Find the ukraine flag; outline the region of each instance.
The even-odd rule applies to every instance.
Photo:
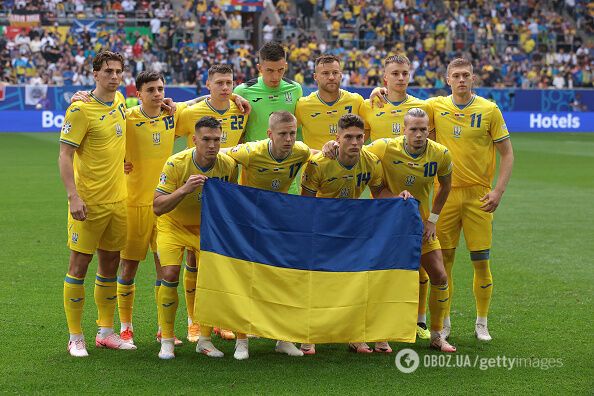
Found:
[[[380,200],[325,199],[295,196],[240,186],[209,179],[204,187],[202,198],[201,246],[195,310],[199,323],[274,339],[307,343],[335,343],[385,341],[415,342],[418,296],[418,271],[423,227],[416,200],[388,199]]]

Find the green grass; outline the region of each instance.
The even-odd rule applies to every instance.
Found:
[[[0,391],[14,393],[198,393],[284,393],[346,394],[377,393],[431,394],[471,393],[494,394],[593,394],[594,350],[592,316],[594,233],[594,177],[594,134],[517,134],[513,136],[516,160],[512,181],[496,214],[492,264],[495,282],[494,297],[489,323],[494,340],[487,344],[477,342],[473,334],[474,312],[471,266],[467,251],[460,247],[455,268],[456,290],[454,301],[452,342],[458,346],[459,353],[482,357],[561,358],[563,367],[546,370],[535,368],[493,368],[483,371],[477,368],[420,368],[412,374],[402,374],[394,366],[394,355],[358,356],[347,352],[344,345],[319,346],[317,356],[292,358],[273,353],[273,341],[259,340],[251,342],[249,361],[238,362],[232,358],[233,342],[215,341],[227,355],[218,361],[197,355],[189,342],[178,348],[175,361],[162,362],[157,359],[158,345],[154,342],[155,312],[153,297],[153,264],[149,261],[142,264],[137,280],[135,327],[138,350],[132,352],[89,349],[91,356],[85,359],[71,359],[66,352],[67,332],[62,303],[62,282],[67,268],[66,227],[66,199],[57,168],[57,134],[0,134],[0,160],[5,188],[0,215],[2,282],[0,297],[2,303]],[[87,341],[93,341],[95,310],[92,297],[92,282],[87,281],[87,302],[83,320]],[[176,326],[178,336],[185,335],[184,307],[182,302]],[[434,355],[423,341],[412,346],[421,356]],[[398,350],[409,345],[396,343]]]

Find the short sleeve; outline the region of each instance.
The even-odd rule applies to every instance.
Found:
[[[491,118],[489,128],[489,132],[494,143],[496,143],[504,140],[509,138],[509,133],[501,112],[499,108],[496,105],[491,112]]]
[[[185,106],[183,109],[179,110],[176,110],[176,117],[179,111],[178,121],[177,126],[175,132],[176,136],[181,136],[179,137],[187,136],[191,135],[193,131],[193,125],[191,125],[192,115],[191,107]]]
[[[375,189],[379,188],[383,186],[383,168],[380,160],[378,159],[379,160],[375,160],[374,168],[371,180],[370,179],[369,187]]]
[[[249,166],[249,161],[251,154],[253,151],[248,142],[243,144],[239,144],[229,150],[225,153],[243,166],[243,167],[248,168]]]
[[[177,188],[177,171],[174,162],[169,158],[165,164],[159,179],[159,182],[155,191],[165,194],[170,194],[174,192]]]
[[[359,114],[360,116],[363,120],[365,125],[363,129],[368,130],[371,128],[369,123],[368,120],[371,109],[370,99],[366,99],[363,103],[360,108]]]
[[[381,160],[384,158],[387,146],[387,141],[386,137],[381,139],[375,140],[375,141],[365,146],[365,149],[375,155]]]
[[[433,108],[433,100],[431,99],[427,99],[424,104],[423,109],[428,114],[429,124],[428,130],[431,131],[435,129],[434,119]]]
[[[302,178],[301,183],[302,188],[311,193],[316,194],[320,187],[319,169],[319,165],[314,159],[310,159],[307,164],[302,174]]]
[[[73,146],[78,148],[88,132],[88,119],[85,114],[80,102],[76,102],[69,106],[66,112],[60,135],[60,142]]]
[[[439,167],[437,171],[437,176],[440,177],[446,176],[452,172],[453,165],[452,161],[452,157],[450,152],[447,148],[443,148],[444,151],[442,156],[442,160],[440,162]]]
[[[297,103],[296,105],[295,116],[296,117],[298,126],[301,126],[302,124],[302,115],[303,109],[302,109],[304,104],[302,99],[300,98]]]

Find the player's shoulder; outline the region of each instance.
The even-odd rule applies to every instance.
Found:
[[[125,111],[127,119],[136,118],[138,118],[142,116],[142,114],[140,110],[140,105],[137,105],[126,109],[126,111]]]
[[[449,97],[450,96],[433,96],[435,97],[431,97],[425,100],[424,101],[426,105],[431,105],[444,104]]]
[[[302,88],[300,84],[297,82],[293,80],[283,77],[281,81],[281,86],[288,87],[292,89],[300,89]]]
[[[256,77],[256,78],[251,79],[239,85],[237,88],[245,89],[250,88],[261,85],[260,84],[260,77]]]
[[[236,164],[235,160],[231,157],[223,153],[219,152],[217,155],[217,160],[216,160],[222,167],[227,168],[232,168],[236,166]]]
[[[345,90],[341,89],[342,97],[347,100],[351,100],[363,102],[364,100],[364,98],[358,93],[352,92]]]
[[[428,139],[427,142],[427,149],[429,153],[435,154],[444,155],[449,152],[448,148],[444,145],[435,141]]]
[[[72,103],[71,103],[66,110],[66,115],[71,117],[77,115],[86,115],[86,113],[90,107],[90,102],[76,101]],[[73,114],[75,113],[79,112],[78,113],[80,114]]]
[[[474,103],[478,106],[483,109],[486,109],[487,111],[491,111],[495,109],[498,109],[498,105],[496,103],[489,100],[481,96],[477,95],[475,95]]]
[[[365,160],[368,163],[377,163],[380,161],[378,156],[370,151],[369,148],[364,146],[361,150],[361,158]]]
[[[319,101],[317,94],[317,91],[313,91],[315,92],[312,92],[308,95],[307,96],[303,96],[299,99],[298,103],[313,103],[316,101],[320,102]]]
[[[322,152],[319,152],[310,157],[310,158],[308,162],[308,165],[314,167],[319,167],[324,165],[330,161],[334,161],[324,156]]]
[[[293,148],[293,151],[296,152],[302,153],[303,152],[308,153],[310,152],[310,148],[304,142],[300,141],[296,141]]]
[[[428,107],[427,102],[427,101],[416,97],[411,95],[408,95],[407,102],[411,107],[416,107],[423,108]]]

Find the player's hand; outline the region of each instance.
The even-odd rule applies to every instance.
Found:
[[[87,209],[86,205],[82,199],[77,195],[75,195],[69,199],[69,209],[73,219],[80,221],[84,221],[87,216]]]
[[[161,108],[169,114],[170,116],[175,114],[176,106],[175,102],[170,98],[165,98],[161,104]]]
[[[325,143],[322,149],[323,156],[332,159],[336,159],[338,156],[338,149],[339,145],[337,141],[332,140]]]
[[[399,196],[397,197],[402,198],[405,200],[409,199],[410,198],[414,198],[414,197],[408,190],[404,190],[397,195]]]
[[[130,162],[124,161],[124,173],[127,174],[131,173],[133,170],[133,164]]]
[[[424,225],[424,229],[422,239],[423,242],[427,242],[432,241],[436,239],[436,224],[433,223],[425,220]]]
[[[187,194],[189,194],[195,191],[199,187],[204,185],[204,184],[208,178],[207,176],[203,175],[191,175],[186,182],[182,187],[184,192]]]
[[[492,190],[479,200],[484,204],[479,208],[486,212],[492,213],[496,210],[499,205],[502,195],[502,193],[495,190]]]
[[[374,88],[370,96],[370,101],[372,110],[374,107],[374,103],[377,103],[378,108],[383,108],[384,104],[387,104],[387,100],[385,98],[385,94],[386,96],[388,92],[387,88],[383,87],[378,87]]]
[[[247,115],[249,115],[252,109],[252,108],[248,100],[247,100],[241,96],[236,94],[234,94],[234,101],[237,106],[241,112]]]
[[[89,102],[91,102],[91,97],[87,91],[77,91],[71,98],[70,103],[72,103],[76,101],[80,101],[88,103]]]

